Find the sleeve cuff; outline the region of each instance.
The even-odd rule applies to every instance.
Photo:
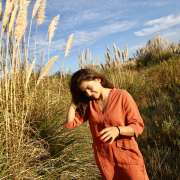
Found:
[[[63,127],[68,129],[72,129],[76,127],[77,127],[83,123],[84,122],[78,119],[80,118],[75,117],[73,121],[64,123]]]

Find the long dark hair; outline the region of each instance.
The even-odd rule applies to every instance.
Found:
[[[88,68],[84,68],[77,71],[72,75],[69,86],[70,86],[71,96],[72,94],[72,100],[77,107],[77,110],[79,114],[83,117],[84,117],[86,112],[87,106],[89,102],[91,99],[92,98],[87,96],[81,91],[80,86],[81,82],[84,80],[94,80],[97,78],[101,79],[101,85],[106,88],[113,88],[114,86],[104,75],[92,69]]]

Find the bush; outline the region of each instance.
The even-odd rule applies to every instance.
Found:
[[[155,64],[159,64],[159,63],[175,57],[180,57],[180,47],[179,45],[168,42],[166,39],[162,38],[159,36],[156,37],[148,41],[145,47],[141,48],[138,50],[137,51],[135,57],[137,60],[137,65],[138,67],[142,66],[146,66]]]

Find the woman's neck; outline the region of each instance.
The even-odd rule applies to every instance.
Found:
[[[101,94],[99,100],[102,101],[106,101],[110,92],[111,89],[109,88],[102,88]]]

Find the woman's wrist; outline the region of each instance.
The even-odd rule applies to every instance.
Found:
[[[119,133],[118,136],[120,136],[120,132],[121,134],[120,129],[117,125],[116,128],[117,128]]]
[[[119,135],[122,136],[134,136],[135,130],[134,132],[134,128],[127,126],[115,126],[119,132],[119,133],[118,137]]]
[[[73,108],[74,108],[75,111],[77,107],[75,104],[75,103],[71,102],[70,106]]]

